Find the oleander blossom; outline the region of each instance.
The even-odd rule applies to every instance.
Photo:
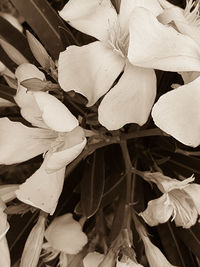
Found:
[[[162,196],[156,199],[149,201],[148,206],[140,215],[144,219],[146,223],[152,226],[167,222],[171,216],[175,222],[176,226],[180,226],[184,228],[189,228],[195,224],[200,213],[200,185],[192,182],[196,179],[192,176],[182,181],[165,176],[158,172],[154,173],[145,173],[145,179],[152,182],[156,183],[159,189],[163,194]]]
[[[156,125],[167,133],[171,135],[179,141],[186,145],[194,147],[198,146],[200,143],[200,101],[199,103],[200,95],[200,73],[198,68],[192,69],[188,69],[189,73],[182,69],[177,70],[182,76],[185,84],[161,96],[153,108],[152,112],[152,116]],[[182,34],[189,39],[189,38],[195,43],[194,52],[196,49],[196,53],[199,63],[200,47],[200,26],[199,5],[199,1],[187,0],[186,8],[182,9],[171,4],[165,5],[166,1],[163,0],[162,3],[165,8],[163,13],[159,17],[159,21],[167,25],[175,25],[174,30],[178,35]],[[178,63],[181,58],[180,56],[177,60]],[[176,42],[174,42],[174,47],[176,46]],[[183,55],[181,60],[184,60]],[[182,65],[185,66],[187,62]]]
[[[109,0],[91,0],[84,4],[79,0],[70,0],[60,12],[60,16],[70,24],[77,29],[96,38],[98,40],[82,47],[74,46],[70,46],[63,52],[60,55],[58,63],[58,77],[61,87],[66,91],[74,90],[83,95],[88,99],[88,106],[92,105],[105,94],[106,94],[100,104],[98,110],[98,116],[99,122],[109,130],[114,130],[118,129],[127,123],[136,123],[142,126],[147,120],[156,95],[156,83],[154,69],[158,69],[170,71],[200,71],[200,52],[199,47],[195,41],[189,36],[178,32],[170,26],[162,24],[158,19],[164,11],[161,5],[169,3],[165,1],[149,0],[140,1],[134,0],[125,0],[121,2],[119,14],[117,14],[114,8]]]
[[[45,261],[49,261],[56,257],[60,254],[60,259],[62,259],[67,262],[67,255],[75,255],[81,251],[88,241],[86,234],[83,232],[80,223],[73,219],[72,214],[68,213],[61,216],[55,218],[48,227],[45,232],[45,237],[47,241],[47,242],[43,244],[43,247],[45,251],[44,255],[46,255],[46,257]]]
[[[129,55],[132,54],[132,41],[134,33],[132,30],[132,11],[138,6],[142,6],[150,9],[156,16],[163,11],[157,0],[139,1],[135,1],[125,0],[121,1],[120,11],[118,15],[110,0],[89,0],[86,4],[79,0],[70,0],[59,13],[61,17],[74,27],[79,30],[96,38],[98,40],[82,47],[74,46],[70,46],[63,52],[60,55],[58,63],[58,78],[61,88],[65,91],[73,90],[83,95],[87,98],[88,102],[87,106],[91,106],[97,102],[99,98],[105,95],[98,109],[98,116],[99,122],[109,130],[115,130],[120,128],[126,124],[131,122],[143,125],[147,120],[156,95],[156,77],[153,69],[148,69],[137,67],[131,62]],[[121,75],[117,83],[115,81]]]
[[[41,209],[48,213],[53,214],[57,205],[58,200],[62,190],[65,172],[65,167],[78,156],[86,145],[86,139],[83,129],[78,125],[78,121],[64,105],[57,99],[48,93],[27,91],[20,83],[24,80],[32,78],[45,79],[45,75],[32,64],[26,63],[19,66],[16,71],[16,76],[18,80],[18,88],[15,100],[21,110],[21,115],[35,127],[28,127],[21,123],[11,121],[7,118],[0,118],[0,145],[1,149],[0,164],[10,164],[22,162],[30,159],[40,154],[45,153],[43,162],[39,169],[29,178],[22,184],[16,192],[17,198],[26,203]]]

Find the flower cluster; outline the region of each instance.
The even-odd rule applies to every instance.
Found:
[[[12,119],[4,113],[0,118],[0,165],[23,164],[38,156],[40,160],[37,170],[20,184],[0,185],[0,266],[10,267],[11,263],[6,236],[9,226],[6,218],[10,208],[5,205],[11,201],[11,207],[18,205],[39,214],[38,218],[27,239],[21,259],[20,267],[36,267],[40,259],[45,263],[57,259],[60,267],[82,266],[87,267],[136,267],[146,266],[148,260],[149,267],[173,266],[161,251],[150,239],[144,225],[156,226],[167,222],[171,219],[177,227],[189,228],[197,223],[200,212],[200,185],[194,182],[194,176],[180,180],[166,176],[152,155],[147,163],[148,171],[138,171],[132,165],[133,161],[137,165],[142,154],[131,159],[127,144],[133,129],[137,129],[141,126],[148,128],[147,122],[151,114],[153,120],[151,125],[160,127],[159,133],[170,135],[183,144],[193,147],[200,145],[200,102],[199,98],[200,74],[200,28],[199,1],[187,0],[185,10],[164,0],[69,0],[59,12],[59,17],[55,21],[62,19],[77,31],[91,37],[93,41],[88,44],[78,45],[71,44],[53,60],[40,42],[29,32],[24,36],[22,26],[17,19],[7,14],[0,14],[1,18],[11,23],[29,46],[34,58],[41,67],[27,59],[2,36],[0,44],[10,58],[17,66],[13,72],[0,60],[0,74],[4,82],[3,87],[12,90],[13,102],[0,98],[0,107],[17,109],[18,115],[17,119]],[[78,158],[85,159],[84,173],[72,189],[81,195],[74,206],[66,211],[56,209],[62,192],[68,166]],[[104,175],[108,175],[110,166],[104,167],[104,158],[98,149],[116,143],[120,145],[126,171],[116,174],[120,177],[114,185]],[[146,182],[156,184],[162,195],[158,198],[149,201],[146,208],[139,211],[136,216],[134,197],[136,176],[141,176]],[[157,98],[157,70],[176,72],[182,77],[183,85],[178,84],[172,85],[173,89]],[[147,145],[134,141],[132,150],[136,153],[145,148],[145,157],[151,153],[146,150]],[[134,250],[135,242],[141,242],[142,249],[145,253],[144,258],[139,258]],[[134,241],[133,231],[139,238]],[[90,117],[95,118],[92,123],[88,122]],[[50,219],[50,224],[47,219],[49,215],[54,215]],[[134,138],[141,137],[134,132]],[[67,97],[72,105],[68,106]],[[50,28],[55,26],[53,21]]]

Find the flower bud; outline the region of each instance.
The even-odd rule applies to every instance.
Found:
[[[20,267],[37,267],[43,243],[44,234],[45,228],[46,214],[42,212],[36,224],[32,229],[29,235],[24,248],[20,264]]]
[[[83,231],[82,232],[81,226],[78,222],[74,220],[71,213],[69,213],[55,218],[52,222],[45,232],[45,237],[47,240],[50,246],[56,250],[67,253],[68,254],[77,254],[83,247],[87,242],[88,241],[87,237]]]

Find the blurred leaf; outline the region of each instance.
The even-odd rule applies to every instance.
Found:
[[[3,76],[4,78],[10,87],[16,89],[18,88],[18,84],[16,79],[11,78],[10,76],[4,75]]]
[[[167,223],[158,225],[157,227],[159,235],[160,235],[161,242],[166,255],[171,264],[181,267],[191,267],[196,266],[190,252],[187,248],[179,239],[179,238],[176,233],[176,228],[172,227],[171,223]]]
[[[124,225],[124,220],[126,212],[126,183],[124,178],[124,181],[122,185],[121,186],[121,190],[118,201],[117,202],[115,208],[114,218],[112,223],[111,230],[109,238],[110,243],[116,239]]]
[[[83,213],[82,215],[86,216],[88,218],[94,215],[97,211],[100,205],[102,198],[104,189],[105,177],[104,155],[103,150],[102,149],[95,151],[90,157],[91,161],[87,162],[86,163],[83,176],[81,183],[81,206]]]
[[[53,58],[56,59],[58,58],[59,54],[63,49],[63,46],[60,37],[59,30],[59,26],[65,28],[65,24],[57,14],[46,0],[10,0],[15,6],[40,39],[44,46]]]
[[[0,17],[0,36],[4,39],[14,47],[29,61],[34,64],[36,62],[33,56],[30,51],[26,37],[19,31],[13,26],[5,19],[2,17]],[[17,1],[20,2],[20,1],[21,0]]]
[[[9,58],[7,54],[1,46],[0,47],[0,57],[1,61],[7,68],[13,72],[14,72],[17,66],[16,63],[15,63]]]
[[[200,230],[200,226],[198,222],[197,224],[192,227],[188,229],[184,229],[180,227],[178,227],[177,226],[176,231],[179,237],[184,243],[187,248],[200,259],[200,234],[199,236]]]
[[[28,63],[28,60],[13,46],[7,42],[2,39],[0,39],[0,43],[3,48],[12,61],[18,65],[25,63]]]
[[[16,94],[16,89],[10,87],[5,85],[0,84],[0,97],[12,102],[15,103],[13,96]]]

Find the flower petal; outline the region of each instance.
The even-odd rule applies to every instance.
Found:
[[[192,200],[185,190],[181,190],[175,189],[169,193],[170,199],[173,204],[174,210],[174,219],[176,226],[181,226],[184,228],[189,228],[195,224],[198,216],[198,213],[194,204]]]
[[[184,190],[190,197],[193,201],[196,209],[199,215],[200,213],[200,185],[198,184],[195,183],[191,184],[184,188]]]
[[[0,197],[4,203],[6,203],[16,198],[16,196],[15,192],[19,187],[19,185],[17,184],[6,184],[4,185],[0,185]]]
[[[110,31],[115,24],[117,19],[117,14],[110,0],[89,0],[85,1],[79,0],[70,0],[59,13],[59,15],[73,27],[77,29],[82,32],[92,36],[100,40],[105,41],[109,39]]]
[[[197,79],[190,83],[173,90],[161,96],[157,102],[154,106],[152,112],[152,116],[156,125],[161,129],[167,133],[171,135],[179,141],[186,145],[194,147],[198,146],[200,143],[200,118],[199,120],[200,112],[200,76]]]
[[[8,214],[4,213],[4,211],[6,207],[5,203],[1,200],[3,199],[0,199],[0,240],[4,237],[9,229],[9,225],[7,221],[7,215]]]
[[[1,149],[0,160],[0,164],[8,164],[6,165],[22,162],[30,159],[34,157],[47,151],[52,141],[57,135],[52,131],[36,128],[30,128],[22,124],[22,123],[10,121],[8,118],[0,118],[0,145]]]
[[[27,91],[27,88],[26,88],[19,84],[24,80],[32,78],[37,78],[41,80],[45,80],[45,76],[44,75],[35,65],[27,63],[26,63],[19,65],[16,70],[15,74],[18,81],[18,88],[16,96],[14,98],[17,104],[21,109],[21,114],[24,118],[35,126],[46,128],[45,124],[44,123],[40,118],[41,118],[41,112],[33,96],[31,91]]]
[[[123,69],[124,65],[124,59],[116,53],[108,46],[98,41],[81,47],[76,46],[72,46],[68,47],[65,51],[60,53],[58,65],[58,77],[59,83],[61,87],[64,91],[69,91],[73,90],[85,96],[88,100],[87,106],[91,106],[103,95],[109,90],[113,83],[119,75]]]
[[[136,7],[142,7],[147,9],[151,11],[156,17],[161,13],[163,12],[163,10],[160,5],[158,1],[159,0],[122,0],[121,2],[119,16],[120,26],[122,30],[122,32],[127,31],[128,31],[129,20],[132,12]]]
[[[173,213],[173,207],[169,198],[168,194],[163,194],[160,198],[152,200],[148,202],[148,207],[144,211],[139,214],[144,220],[145,222],[151,226],[154,226],[160,224],[158,223],[163,223],[167,222],[172,215]]]
[[[71,213],[67,213],[54,219],[45,232],[45,237],[52,247],[57,250],[60,251],[64,252],[68,254],[77,254],[83,247],[87,242],[88,241],[87,237],[83,231],[82,230],[80,223],[74,220]]]
[[[55,131],[62,132],[67,132],[72,130],[78,126],[78,121],[74,115],[70,112],[66,106],[55,97],[47,93],[43,92],[33,92],[34,97],[42,113],[42,118],[47,126],[53,130]]]
[[[95,251],[93,252],[91,252],[86,255],[83,260],[83,263],[84,267],[98,267],[98,266],[103,260],[105,255],[97,252]]]
[[[99,122],[109,130],[115,130],[120,128],[127,123],[136,123],[142,125],[146,122],[148,118],[153,104],[155,99],[156,93],[156,78],[155,74],[153,70],[135,67],[129,63],[127,63],[123,74],[119,81],[106,95],[103,99],[99,107],[98,113],[99,115]]]
[[[167,193],[175,189],[185,189],[188,185],[189,187],[189,183],[193,182],[195,179],[193,175],[190,177],[186,179],[181,181],[176,179],[173,179],[167,176],[166,176],[159,172],[155,172],[151,173],[149,172],[145,172],[144,175],[144,179],[148,181],[150,181],[156,183],[156,184],[162,193]]]
[[[142,239],[144,243],[145,249],[145,253],[148,260],[149,266],[152,267],[177,267],[173,265],[166,259],[166,258],[160,250],[160,249],[153,244],[147,236],[143,236]]]
[[[10,259],[10,255],[7,241],[5,235],[0,241],[0,256],[1,254],[0,261],[0,266],[6,267],[10,267],[11,265]]]
[[[64,180],[65,168],[63,168],[58,171],[51,173],[47,173],[45,169],[46,166],[45,159],[40,168],[29,178],[22,184],[20,186],[16,193],[17,198],[23,202],[33,206],[42,210],[48,213],[53,214],[56,208],[58,200],[62,191]]]
[[[61,141],[60,143],[59,140],[59,136],[55,141],[55,149],[57,144],[58,148],[55,152],[50,150],[47,154],[46,157],[46,171],[49,172],[55,171],[66,166],[67,165],[71,162],[81,153],[85,146],[87,142],[87,140],[84,135],[84,132],[81,127],[76,127],[72,132],[68,133],[67,132]],[[52,147],[54,147],[54,144],[52,144]],[[61,144],[64,143],[63,145]]]
[[[159,69],[169,71],[200,71],[200,48],[197,43],[187,36],[179,33],[174,29],[172,27],[161,24],[151,12],[144,8],[135,8],[132,14],[130,21],[130,41],[129,46],[128,57],[131,63],[137,66],[151,68]]]

